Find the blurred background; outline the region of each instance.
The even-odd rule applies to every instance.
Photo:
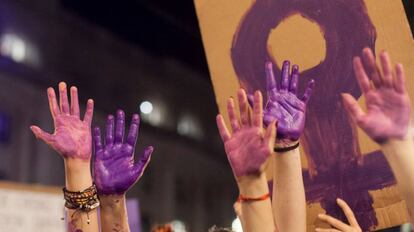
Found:
[[[217,110],[194,7],[192,0],[171,1],[167,0],[126,0],[122,1],[72,0],[0,0],[0,179],[22,183],[64,186],[64,173],[62,158],[41,142],[36,141],[29,129],[30,125],[35,124],[50,132],[53,128],[47,101],[46,88],[50,86],[57,88],[58,81],[65,81],[69,85],[76,85],[80,91],[80,100],[84,106],[88,98],[95,99],[95,110],[94,125],[103,127],[106,115],[115,113],[116,109],[124,109],[129,120],[132,113],[139,112],[142,120],[136,155],[146,146],[151,145],[155,147],[152,161],[138,184],[128,192],[128,197],[139,199],[143,231],[148,231],[153,224],[175,221],[184,224],[187,231],[205,231],[213,225],[230,227],[235,217],[232,206],[237,196],[237,189],[215,125]],[[403,0],[412,29],[414,24],[414,0]]]

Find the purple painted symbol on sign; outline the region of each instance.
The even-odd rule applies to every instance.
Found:
[[[342,103],[340,93],[347,92],[358,98],[361,94],[352,69],[352,58],[360,54],[364,47],[375,49],[376,31],[367,13],[366,6],[362,0],[256,0],[249,10],[244,16],[234,37],[231,53],[234,68],[241,84],[249,93],[253,93],[256,89],[266,92],[263,64],[270,60],[276,68],[274,76],[280,76],[281,70],[277,68],[275,60],[268,52],[267,42],[271,31],[287,18],[292,15],[299,14],[309,20],[318,24],[324,36],[326,47],[326,57],[321,63],[314,67],[301,73],[299,87],[302,92],[309,80],[314,78],[317,84],[308,106],[306,121],[306,126],[301,142],[306,151],[309,165],[309,170],[304,171],[304,179],[308,203],[319,202],[328,214],[346,221],[345,217],[335,201],[337,197],[344,199],[354,211],[364,231],[378,224],[372,205],[373,200],[368,191],[376,190],[396,184],[391,170],[381,152],[375,152],[362,156],[358,143],[356,130],[348,118]]]

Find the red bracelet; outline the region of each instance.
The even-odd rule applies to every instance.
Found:
[[[237,198],[237,202],[244,202],[259,201],[263,201],[269,198],[270,197],[270,193],[268,193],[264,195],[256,198],[243,196],[244,195],[239,195],[238,200]]]

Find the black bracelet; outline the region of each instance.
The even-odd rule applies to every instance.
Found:
[[[280,153],[290,151],[295,149],[299,147],[299,143],[298,141],[295,145],[288,147],[278,147],[280,148],[276,147],[274,148],[274,152],[276,152]]]

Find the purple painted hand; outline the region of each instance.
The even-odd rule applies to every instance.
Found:
[[[91,150],[91,131],[90,131],[93,112],[93,100],[89,99],[87,103],[87,107],[83,121],[80,118],[80,114],[78,98],[78,92],[76,87],[71,87],[71,105],[69,106],[66,83],[62,82],[59,84],[60,110],[57,102],[55,92],[53,88],[48,88],[48,96],[50,109],[54,123],[55,129],[54,133],[50,134],[35,126],[30,127],[36,137],[41,139],[59,153],[65,158],[69,158],[85,160],[89,161],[92,153]]]
[[[396,75],[394,76],[391,66],[390,58],[387,52],[381,52],[380,58],[382,69],[382,75],[378,67],[375,62],[375,58],[372,52],[369,48],[364,48],[362,58],[364,65],[359,57],[354,57],[354,71],[361,89],[365,97],[367,112],[365,113],[358,104],[355,98],[349,94],[342,94],[345,106],[352,120],[374,140],[378,143],[383,143],[390,139],[401,139],[407,136],[410,127],[411,113],[411,105],[409,97],[405,88],[405,77],[403,67],[400,63],[396,65]],[[373,84],[368,80],[371,79]]]
[[[101,133],[99,127],[94,128],[95,159],[94,166],[94,178],[99,194],[109,195],[114,194],[123,194],[136,183],[143,173],[150,160],[153,150],[152,146],[147,147],[137,162],[134,162],[134,152],[138,134],[140,119],[138,114],[133,115],[128,135],[125,142],[124,140],[123,142],[125,125],[125,115],[122,110],[118,110],[116,119],[115,136],[114,135],[114,117],[110,114],[107,119],[105,145],[101,144]]]
[[[290,61],[284,61],[282,69],[280,88],[277,87],[276,80],[274,76],[273,67],[271,62],[267,62],[265,67],[266,75],[266,80],[268,100],[265,106],[263,121],[266,126],[274,121],[278,121],[277,139],[286,139],[292,141],[298,140],[304,129],[305,123],[306,105],[311,95],[314,84],[314,80],[309,81],[308,85],[302,98],[300,100],[297,96],[297,92],[299,75],[299,68],[297,65],[293,65],[292,73],[290,74]],[[252,102],[252,96],[249,94],[249,101]]]
[[[226,153],[234,174],[237,180],[243,176],[259,174],[263,171],[266,161],[271,153],[272,153],[276,135],[276,129],[275,122],[271,123],[267,128],[265,134],[262,123],[263,112],[262,105],[262,96],[260,91],[256,91],[254,96],[253,113],[253,118],[250,117],[246,94],[244,90],[240,89],[238,92],[238,97],[240,109],[241,125],[238,119],[237,120],[233,98],[228,99],[227,109],[233,133],[234,134],[230,134],[221,115],[217,115],[217,124],[222,140],[224,143]]]

